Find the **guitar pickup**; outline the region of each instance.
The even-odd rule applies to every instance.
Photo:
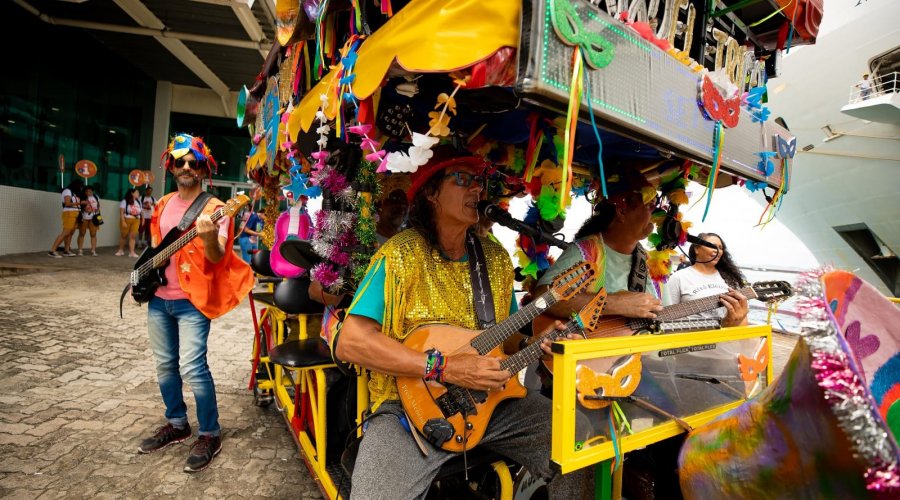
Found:
[[[487,398],[487,393],[483,391],[471,391],[455,385],[447,385],[447,392],[434,400],[446,419],[460,413],[471,415],[477,414],[477,409],[476,404],[484,402]]]

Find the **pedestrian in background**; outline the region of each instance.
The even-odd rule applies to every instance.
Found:
[[[91,255],[96,257],[97,235],[99,224],[96,224],[94,219],[100,215],[100,203],[99,199],[94,193],[92,186],[85,186],[82,193],[81,200],[81,221],[78,225],[79,232],[77,237],[78,255],[83,255],[83,246],[86,233],[90,233],[91,249]]]
[[[149,186],[145,188],[144,195],[140,199],[142,210],[141,216],[142,218],[140,225],[137,244],[142,247],[146,247],[150,245],[150,223],[154,208],[156,204],[156,199],[152,196],[153,188]]]
[[[124,199],[121,201],[119,209],[120,213],[120,225],[121,235],[118,250],[114,255],[123,257],[126,240],[128,242],[129,256],[134,258],[138,257],[135,251],[136,240],[141,218],[142,209],[138,197],[138,191],[135,187],[127,191]]]
[[[249,264],[252,255],[258,248],[258,238],[262,229],[262,220],[254,209],[252,203],[242,217],[242,224],[238,239],[239,244],[243,260]]]
[[[78,196],[81,192],[84,186],[84,182],[80,178],[74,180],[61,191],[62,209],[61,217],[62,223],[62,231],[55,239],[48,254],[50,257],[57,258],[64,256],[75,256],[76,254],[71,251],[71,243],[72,237],[77,225],[78,216],[81,210],[80,200]],[[58,247],[64,243],[64,252],[61,254],[57,251]]]

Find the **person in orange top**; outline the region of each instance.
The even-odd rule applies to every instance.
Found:
[[[205,204],[195,223],[198,235],[173,255],[165,270],[167,283],[158,289],[148,305],[148,326],[150,345],[155,357],[160,391],[166,408],[165,415],[167,423],[141,442],[138,452],[151,453],[187,439],[192,435],[182,391],[183,382],[187,382],[193,390],[199,424],[199,438],[192,444],[184,472],[197,472],[207,467],[222,449],[215,388],[207,361],[207,344],[211,320],[234,308],[253,286],[253,277],[249,266],[232,252],[233,240],[229,217],[223,217],[214,224],[210,215],[224,204],[210,195]],[[203,139],[180,133],[173,139],[164,155],[166,168],[175,178],[178,190],[160,199],[152,216],[150,228],[154,248],[161,244],[165,235],[180,223],[184,215],[199,196],[207,196],[202,187],[203,180],[212,173],[215,162]]]

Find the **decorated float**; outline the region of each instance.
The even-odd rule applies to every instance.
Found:
[[[606,170],[612,165],[640,170],[655,185],[657,230],[650,238],[650,273],[658,287],[665,285],[675,247],[684,243],[689,225],[678,209],[689,202],[684,188],[691,179],[707,187],[696,201],[715,211],[714,189],[738,183],[768,201],[758,224],[770,222],[790,190],[790,165],[797,148],[795,137],[766,109],[767,80],[777,74],[783,50],[815,40],[822,9],[819,1],[549,0],[532,2],[459,0],[366,1],[280,0],[276,2],[278,39],[256,81],[240,93],[236,123],[249,131],[248,176],[263,188],[266,226],[261,241],[272,253],[260,252],[255,262],[278,257],[282,241],[303,240],[303,245],[289,245],[302,269],[275,273],[261,261],[256,271],[285,278],[273,292],[305,272],[331,295],[353,293],[376,247],[375,207],[390,191],[409,189],[408,175],[426,163],[437,144],[448,143],[484,157],[492,164],[486,197],[500,206],[512,197],[526,197],[531,205],[523,222],[535,229],[517,239],[516,263],[523,291],[551,264],[547,239],[533,236],[560,230],[574,196],[594,201],[606,196]],[[599,497],[619,491],[623,454],[683,432],[703,429],[710,421],[766,393],[772,379],[771,328],[764,326],[709,330],[712,325],[652,326],[671,334],[555,343],[554,348],[554,423],[552,461],[563,473],[596,465]],[[304,321],[300,337],[287,348],[284,328],[257,328],[254,368],[276,366],[253,387],[258,395],[270,390],[282,409],[307,464],[329,498],[345,496],[350,487],[347,463],[340,464],[341,447],[328,449],[327,370],[336,367],[321,339],[331,342],[337,315],[328,307],[320,336]],[[494,460],[495,484],[488,494],[508,498],[514,488],[522,499],[539,486],[507,461]],[[883,480],[860,483],[866,492],[897,491],[896,465],[882,453],[877,472]],[[749,296],[776,301],[791,292],[783,283],[750,286]],[[585,413],[595,423],[593,436],[575,438],[575,412]],[[276,303],[268,304],[270,327],[281,321]],[[302,218],[309,199],[318,200],[321,209]],[[365,383],[358,384],[358,411],[365,407]],[[295,230],[279,236],[279,221]]]

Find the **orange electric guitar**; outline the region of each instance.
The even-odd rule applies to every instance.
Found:
[[[475,446],[483,436],[494,409],[501,400],[514,397],[524,397],[527,391],[513,375],[502,390],[487,392],[426,380],[421,377],[397,377],[396,381],[401,401],[413,425],[434,445],[453,452],[461,452]],[[481,355],[489,355],[503,359],[500,365],[514,375],[540,357],[542,352],[539,345],[528,348],[508,358],[502,352],[502,343],[509,337],[559,300],[568,300],[594,280],[597,272],[593,263],[583,262],[566,270],[559,281],[555,280],[551,289],[499,324],[480,332],[441,324],[422,326],[413,331],[404,341],[404,345],[421,352],[428,352],[435,349],[447,355],[475,351]],[[565,331],[553,330],[550,334],[558,337],[581,329],[582,322],[590,326],[599,318],[605,298],[601,293],[567,327]]]

